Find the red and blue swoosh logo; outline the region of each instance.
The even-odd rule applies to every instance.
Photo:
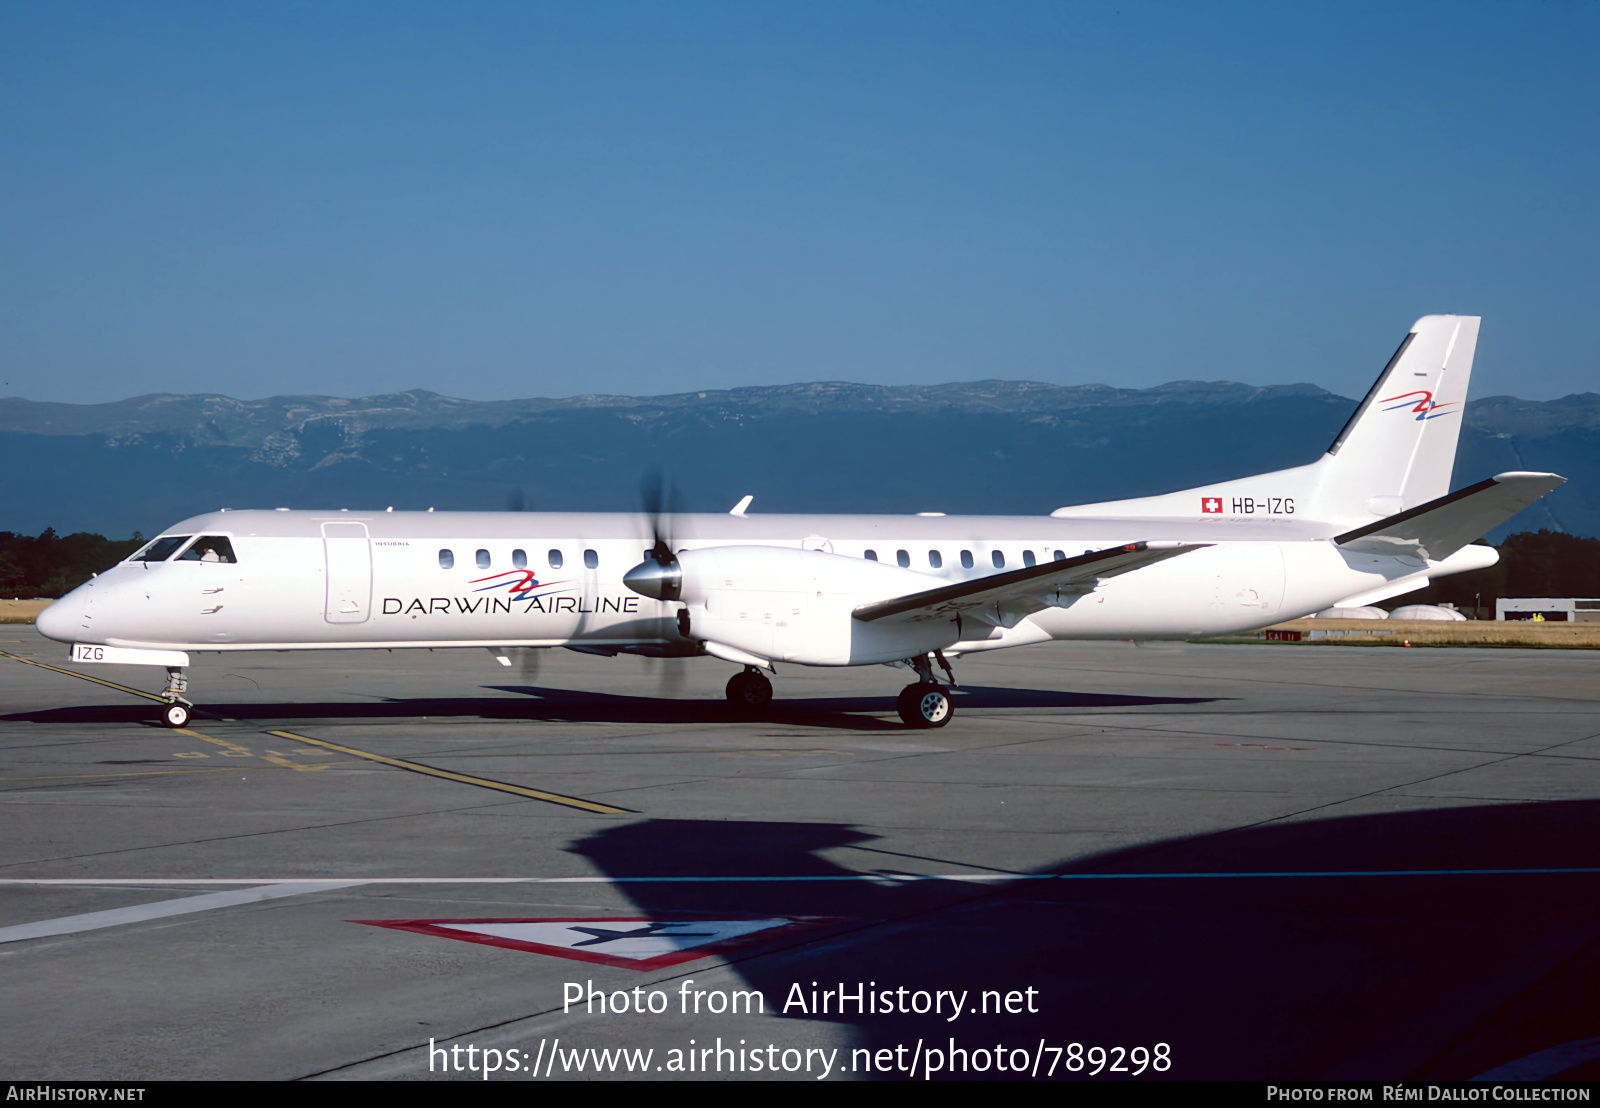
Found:
[[[1456,402],[1435,402],[1432,391],[1419,390],[1382,400],[1378,403],[1393,405],[1383,411],[1392,411],[1408,407],[1416,416],[1416,421],[1421,421],[1459,413],[1437,410],[1443,408],[1454,406]]]
[[[538,581],[533,570],[511,570],[470,581],[474,585],[488,582],[474,592],[484,592],[506,587],[511,598],[519,600],[525,598],[537,591],[551,589],[559,585],[571,585],[570,580],[543,582]]]

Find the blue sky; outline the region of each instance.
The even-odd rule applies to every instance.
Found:
[[[478,399],[599,392],[645,394],[813,380],[906,383],[1002,378],[1141,387],[1178,379],[1313,383],[1358,397],[1416,316],[1449,310],[1484,316],[1473,393],[1546,398],[1599,389],[1600,2],[1571,0],[1488,3],[642,3],[9,3],[0,9],[0,395],[91,403],[151,392],[361,395],[417,387]]]

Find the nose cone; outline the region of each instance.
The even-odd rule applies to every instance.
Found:
[[[36,618],[35,627],[45,637],[64,643],[76,642],[82,632],[83,617],[87,598],[81,586],[45,608]]]
[[[682,576],[681,569],[675,560],[663,565],[651,557],[624,574],[623,583],[632,590],[650,598],[666,601],[675,601],[681,598]]]

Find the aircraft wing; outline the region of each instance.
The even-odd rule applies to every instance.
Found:
[[[1177,542],[1138,542],[984,577],[859,606],[852,611],[853,618],[865,622],[894,618],[905,622],[948,620],[952,615],[998,626],[1013,627],[1029,614],[1060,604],[1063,598],[1090,592],[1103,580],[1212,544],[1189,544]]]
[[[1366,554],[1404,556],[1439,562],[1505,521],[1566,481],[1553,473],[1507,472],[1360,528],[1343,533],[1333,540],[1339,547]]]

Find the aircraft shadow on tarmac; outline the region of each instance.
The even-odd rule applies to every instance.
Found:
[[[862,731],[906,730],[894,713],[893,696],[776,699],[760,717],[736,714],[722,699],[676,699],[565,689],[507,685],[485,687],[518,695],[518,699],[488,697],[380,699],[369,702],[313,702],[203,703],[196,714],[197,726],[208,716],[254,721],[341,719],[418,719],[431,716],[575,722],[698,724],[749,722],[753,717],[765,722]],[[1021,708],[1076,710],[1149,707],[1211,703],[1223,698],[1158,697],[967,686],[953,691],[960,712]],[[0,720],[39,723],[155,723],[155,704],[82,705],[0,716]]]
[[[960,1047],[1171,1046],[1173,1065],[1166,1077],[1193,1079],[1464,1079],[1546,1047],[1600,1034],[1596,909],[1600,907],[1600,875],[1308,876],[1310,872],[1559,868],[1600,866],[1600,801],[1478,806],[1295,822],[1157,843],[1042,870],[1067,877],[1008,881],[999,887],[935,880],[895,882],[896,867],[960,873],[961,865],[873,851],[874,836],[837,824],[651,820],[599,831],[569,847],[612,877],[726,876],[851,877],[883,867],[880,881],[620,884],[644,913],[846,917],[850,922],[783,944],[773,954],[737,957],[732,967],[780,1014],[796,982],[810,1001],[811,987],[964,991],[975,1007],[983,990],[1034,990],[1038,1014],[908,1014],[822,1017],[853,1026],[854,1048]],[[842,848],[861,850],[862,870],[845,869],[818,854]],[[1305,876],[1090,877],[1097,874],[1233,874],[1262,872]]]

